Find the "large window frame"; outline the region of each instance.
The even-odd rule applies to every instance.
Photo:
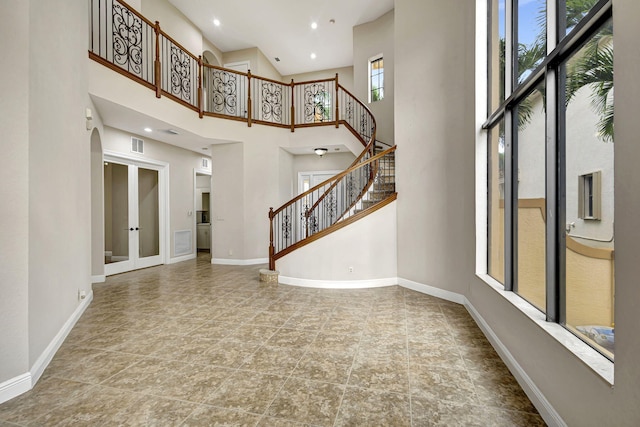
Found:
[[[504,119],[504,157],[505,161],[504,184],[504,274],[502,285],[507,292],[517,292],[517,220],[518,204],[517,189],[518,185],[517,160],[518,105],[543,82],[546,88],[545,163],[546,173],[545,193],[546,199],[545,213],[547,220],[545,231],[545,275],[546,305],[543,311],[546,321],[562,325],[566,323],[565,260],[566,176],[566,166],[565,150],[566,136],[564,79],[562,67],[566,60],[575,53],[600,30],[603,25],[612,18],[612,0],[599,0],[577,25],[568,31],[566,27],[565,1],[547,0],[546,56],[520,83],[518,79],[517,39],[518,29],[517,16],[518,0],[505,0],[506,18],[505,26],[504,87],[505,99],[496,106],[491,104],[491,70],[491,60],[487,72],[487,103],[488,117],[481,126],[486,132],[495,129]],[[487,273],[489,247],[485,244],[484,266],[479,269]],[[492,1],[488,1],[487,15],[490,29],[492,13],[491,8]],[[492,37],[488,37],[487,53],[492,52]]]

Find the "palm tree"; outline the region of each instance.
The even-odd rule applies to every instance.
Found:
[[[592,106],[601,118],[597,124],[598,134],[604,142],[613,142],[614,117],[613,112],[613,29],[612,24],[608,23],[591,39],[584,46],[566,65],[566,106],[573,100],[576,93],[583,87],[590,87],[593,91],[591,99]],[[566,27],[568,32],[576,26],[588,13],[598,0],[566,0]],[[540,51],[540,47],[546,47],[546,8],[540,8],[537,19],[540,30],[533,46],[522,48],[524,57],[531,56],[535,58],[539,55],[544,54],[544,50]]]

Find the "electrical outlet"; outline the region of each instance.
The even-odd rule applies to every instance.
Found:
[[[348,269],[349,273],[353,273],[354,269],[353,266],[349,266]]]
[[[86,291],[82,290],[78,290],[78,300],[82,300],[86,298]]]

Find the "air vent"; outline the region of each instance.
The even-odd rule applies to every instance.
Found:
[[[202,168],[207,169],[209,168],[209,159],[207,158],[202,158]]]
[[[131,137],[131,151],[133,152],[142,154],[143,152],[144,141],[141,139],[135,137]]]

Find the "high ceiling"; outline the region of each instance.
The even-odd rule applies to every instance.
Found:
[[[203,35],[224,52],[254,47],[258,47],[271,62],[281,75],[289,75],[353,65],[353,27],[374,20],[393,9],[395,0],[269,0],[168,0],[202,30]],[[213,24],[214,19],[221,21],[219,27]],[[317,29],[310,28],[313,22],[317,23]],[[312,53],[316,55],[315,59],[310,58]],[[281,62],[275,61],[276,56]]]

